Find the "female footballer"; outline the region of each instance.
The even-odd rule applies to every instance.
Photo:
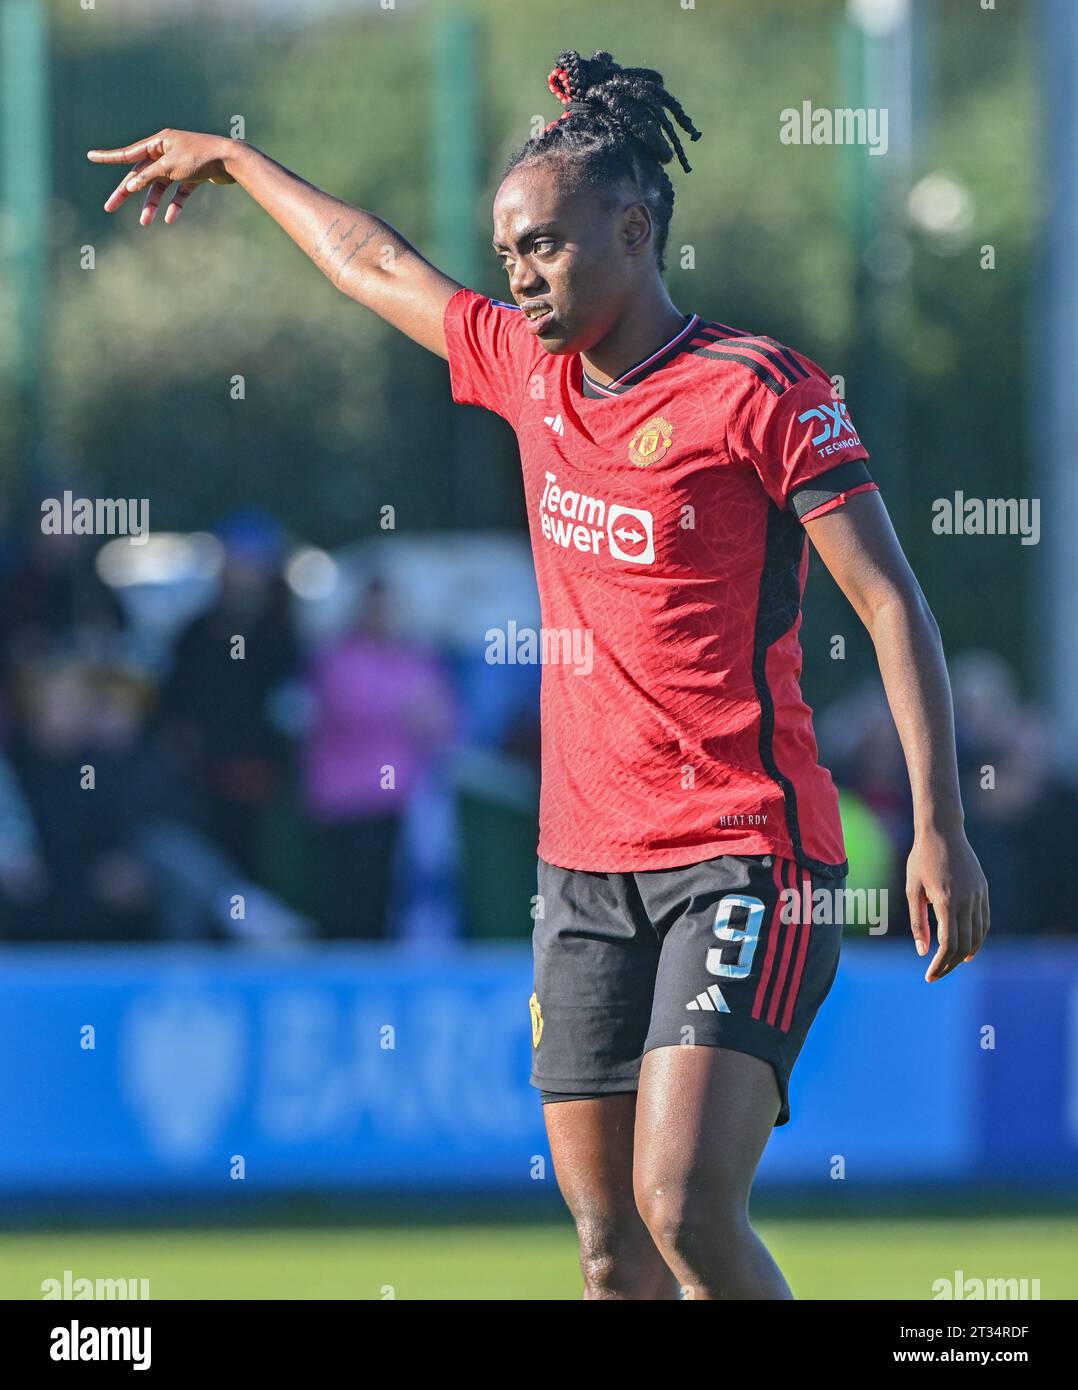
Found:
[[[320,191],[248,143],[174,129],[87,157],[102,164],[133,164],[104,207],[145,191],[141,225],[153,223],[167,188],[176,186],[163,221],[173,223],[200,183],[240,184],[340,290],[448,361],[453,400],[497,411],[517,433],[545,629],[589,633],[595,657],[589,673],[549,662],[542,675],[542,778],[532,1026],[534,1066],[559,1184],[578,1227],[586,1299],[790,1298],[789,1286],[749,1222],[747,1197],[771,1129],[789,1120],[789,1074],[837,970],[846,861],[834,785],[818,761],[810,711],[799,694],[801,600],[807,569],[806,533],[870,633],[907,763],[916,819],[906,887],[916,953],[930,952],[930,904],[937,922],[937,947],[924,979],[938,982],[977,952],[989,927],[986,880],[963,832],[949,685],[938,629],[897,541],[851,416],[823,370],[798,351],[676,307],[662,279],[674,194],[665,165],[688,166],[678,132],[700,135],[657,71],[563,51],[547,82],[565,110],[510,158],[493,203],[493,250],[507,273],[511,303],[483,296],[441,274],[386,222]]]

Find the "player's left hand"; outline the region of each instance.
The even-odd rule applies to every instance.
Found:
[[[971,960],[982,944],[990,925],[987,883],[976,856],[962,832],[953,833],[925,832],[917,836],[907,865],[906,891],[915,946],[920,956],[927,954],[931,946],[928,906],[932,905],[937,921],[938,948],[925,976],[926,982],[933,982],[947,975],[961,963]]]
[[[124,147],[87,151],[87,158],[95,163],[106,164],[129,163],[133,166],[105,203],[105,211],[115,212],[131,194],[148,189],[139,223],[148,227],[154,220],[163,195],[172,183],[178,187],[163,217],[166,224],[174,222],[195,189],[201,184],[229,185],[237,182],[225,167],[228,156],[235,150],[237,143],[225,137],[168,128]]]

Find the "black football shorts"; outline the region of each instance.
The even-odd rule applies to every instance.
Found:
[[[604,873],[558,868],[540,859],[534,933],[534,991],[531,1001],[533,1052],[532,1083],[547,1102],[636,1091],[642,1055],[657,1047],[694,1044],[728,1048],[761,1058],[773,1066],[782,1103],[775,1125],[789,1122],[789,1077],[809,1028],[837,973],[843,921],[833,899],[846,880],[818,877],[794,861],[770,856],[721,856],[684,867],[628,873]]]

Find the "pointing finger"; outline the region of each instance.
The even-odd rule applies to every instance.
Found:
[[[144,158],[151,152],[151,147],[160,142],[160,135],[155,135],[125,147],[106,150],[91,150],[87,152],[87,158],[92,162],[104,164],[131,163]]]

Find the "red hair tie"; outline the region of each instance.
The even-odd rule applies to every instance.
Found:
[[[554,67],[548,77],[548,87],[551,92],[563,104],[568,104],[572,99],[570,78],[568,72],[563,67]]]

